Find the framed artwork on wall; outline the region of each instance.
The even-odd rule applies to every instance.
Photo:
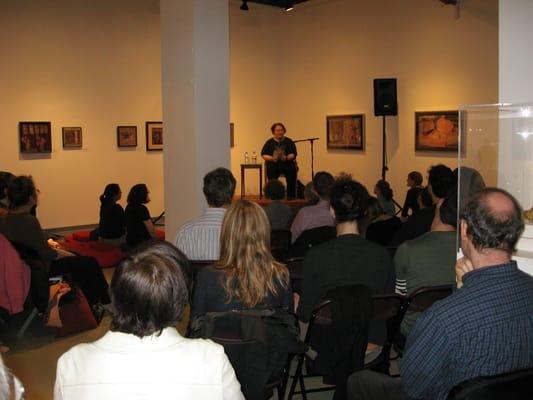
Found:
[[[352,115],[344,115],[328,116],[326,117],[327,133],[327,149],[341,149],[364,150],[364,133],[365,114],[354,114]]]
[[[19,122],[19,133],[20,153],[24,154],[39,153],[51,153],[52,149],[51,122]]]
[[[68,149],[78,149],[82,148],[82,127],[63,127],[62,130],[63,148]]]
[[[146,151],[163,151],[163,126],[162,122],[158,121],[147,121],[146,124]]]
[[[117,147],[137,147],[137,126],[117,126]]]
[[[415,112],[415,151],[435,151],[458,152],[459,129],[459,125],[458,111],[441,111]]]

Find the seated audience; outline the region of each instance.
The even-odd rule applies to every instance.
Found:
[[[215,265],[202,269],[197,276],[191,311],[191,318],[210,312],[252,308],[259,306],[282,307],[292,308],[292,292],[290,288],[288,271],[284,265],[274,260],[270,252],[270,227],[265,212],[258,204],[245,200],[240,200],[232,205],[226,213],[222,225],[220,241],[221,246],[220,259]]]
[[[308,252],[304,260],[302,276],[301,296],[297,312],[299,319],[303,322],[308,322],[313,309],[328,291],[339,286],[362,284],[370,288],[373,293],[392,293],[394,289],[394,267],[390,256],[385,248],[362,238],[359,234],[358,223],[366,214],[369,195],[365,187],[359,183],[352,180],[341,180],[336,182],[331,192],[331,207],[336,221],[337,237],[327,242],[314,247]]]
[[[374,193],[377,197],[377,199],[383,211],[387,214],[391,216],[395,216],[396,212],[395,205],[393,201],[393,191],[390,186],[388,182],[384,180],[379,180],[376,184],[374,188]]]
[[[47,278],[65,274],[69,274],[82,290],[90,305],[94,307],[103,304],[109,303],[108,286],[100,267],[95,259],[91,257],[80,257],[62,249],[59,244],[51,239],[47,240],[38,220],[29,212],[37,203],[37,191],[31,177],[25,176],[19,176],[12,180],[7,191],[10,207],[9,213],[0,217],[0,231],[14,246],[31,269],[31,293],[34,304],[40,312],[46,312],[49,302],[57,301],[54,295],[60,295],[56,291],[52,292],[53,297],[49,300],[50,294]]]
[[[417,200],[417,201],[419,209],[416,213],[421,210],[433,206],[433,201],[429,192],[429,189],[426,187],[420,190]]]
[[[371,371],[356,372],[349,380],[348,389],[352,399],[427,399],[444,400],[452,389],[461,382],[477,377],[495,375],[514,370],[533,367],[533,277],[519,270],[515,261],[511,257],[524,226],[521,207],[513,196],[500,189],[489,188],[482,190],[471,197],[463,209],[459,226],[461,247],[465,257],[456,262],[455,270],[459,289],[452,295],[440,301],[419,317],[407,340],[405,353],[400,363],[401,378],[394,378]]]
[[[442,285],[455,283],[456,239],[457,211],[457,190],[451,190],[446,197],[437,204],[435,215],[430,232],[426,233],[415,239],[404,242],[397,250],[394,259],[396,271],[396,292],[403,295],[409,295],[421,287]],[[405,315],[401,325],[401,332],[404,338],[408,336],[419,314],[410,312]],[[401,348],[404,344],[399,342]]]
[[[320,201],[320,199],[316,193],[313,188],[313,182],[311,181],[306,184],[304,190],[304,198],[306,202],[306,206],[310,206],[315,205]]]
[[[321,200],[316,205],[303,207],[299,211],[294,219],[291,227],[292,241],[294,243],[301,233],[310,229],[322,226],[334,226],[335,223],[329,211],[329,198],[331,189],[335,181],[333,177],[330,173],[321,171],[316,173],[313,179],[313,188]]]
[[[398,246],[407,240],[413,239],[429,231],[435,215],[435,206],[440,199],[444,198],[453,185],[453,173],[450,168],[442,164],[438,164],[429,168],[428,185],[428,190],[432,200],[432,206],[421,210],[413,215],[403,224],[401,228],[394,236],[391,245]]]
[[[386,246],[390,243],[394,234],[400,229],[402,224],[400,219],[384,212],[378,200],[374,197],[370,197],[368,204],[368,213],[367,217],[369,222],[370,222],[366,229],[366,233],[365,238],[373,242]]]
[[[203,192],[207,202],[208,207],[200,217],[188,222],[181,227],[178,232],[175,241],[176,246],[187,255],[190,260],[218,260],[220,252],[219,244],[222,221],[227,210],[231,204],[235,190],[236,182],[231,172],[225,168],[218,168],[205,175],[203,182]]]
[[[125,212],[121,205],[117,203],[121,198],[122,193],[118,184],[114,183],[106,185],[104,192],[100,197],[101,206],[100,209],[99,234],[99,239],[103,242],[114,245],[119,246],[123,243],[125,232]]]
[[[189,283],[184,269],[188,268],[188,262],[185,256],[171,245],[160,242],[156,244],[156,248],[148,248],[130,257],[121,263],[115,272],[111,283],[112,317],[110,331],[95,342],[76,345],[59,358],[54,393],[54,400],[83,399],[126,399],[130,398],[159,399],[244,399],[233,369],[226,356],[223,347],[208,340],[183,338],[175,327],[181,319],[189,298]]]
[[[271,230],[289,230],[293,216],[292,209],[287,205],[280,202],[285,196],[285,188],[281,181],[273,178],[266,183],[264,191],[266,198],[273,201],[264,208],[264,209],[271,225]]]
[[[7,196],[7,189],[11,181],[14,177],[14,175],[8,172],[0,171],[0,215],[7,214],[9,207],[9,202]]]
[[[126,236],[126,241],[129,246],[134,247],[144,242],[150,241],[155,238],[155,228],[148,209],[145,205],[150,201],[148,187],[144,184],[136,184],[131,189],[128,195],[127,202],[128,203],[125,210]]]
[[[401,216],[405,218],[409,215],[410,210],[412,215],[419,210],[418,198],[420,191],[422,187],[423,178],[421,173],[417,171],[413,171],[408,174],[407,181],[407,185],[409,189],[406,196],[402,210]]]

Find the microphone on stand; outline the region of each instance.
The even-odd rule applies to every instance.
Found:
[[[311,170],[312,174],[311,179],[313,179],[314,175],[314,146],[313,148],[314,142],[315,140],[319,140],[321,138],[315,137],[313,138],[309,138],[297,140],[293,140],[294,143],[303,142],[307,141],[310,143],[311,147]]]

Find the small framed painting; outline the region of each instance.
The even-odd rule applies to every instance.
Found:
[[[146,124],[146,151],[163,151],[163,126],[162,122],[148,121]]]
[[[51,153],[52,149],[51,122],[19,122],[19,134],[20,152],[21,154],[42,153]]]
[[[62,130],[63,148],[68,149],[78,149],[82,148],[82,127],[63,127]]]
[[[364,126],[365,118],[364,114],[355,114],[351,115],[347,115],[327,116],[327,149],[341,149],[364,150]]]
[[[415,112],[415,151],[433,151],[458,152],[459,131],[458,126],[458,111],[431,111],[429,112]]]
[[[137,126],[117,126],[117,147],[137,147]]]

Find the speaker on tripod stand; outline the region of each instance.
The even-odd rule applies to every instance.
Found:
[[[398,111],[397,98],[397,82],[395,78],[388,78],[384,79],[374,79],[374,112],[375,116],[383,116],[383,137],[382,160],[382,179],[386,180],[386,172],[388,169],[387,165],[386,146],[386,116],[396,116]]]

